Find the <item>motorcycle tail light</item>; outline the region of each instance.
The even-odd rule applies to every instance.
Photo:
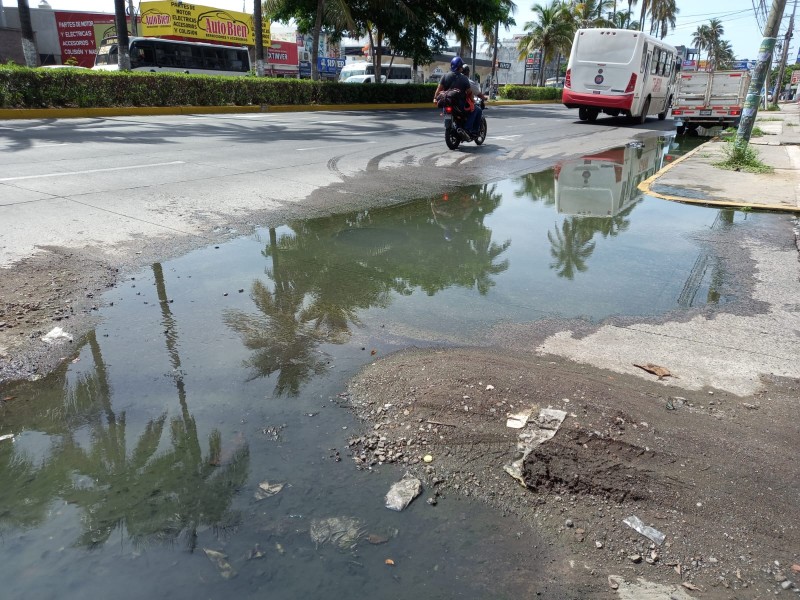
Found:
[[[452,107],[449,107],[449,106],[445,108],[445,112],[449,114],[453,113],[452,112]]]
[[[630,79],[626,88],[625,93],[630,93],[634,92],[636,85],[637,79],[637,75],[636,73],[632,73]]]
[[[564,87],[569,88],[571,88],[571,69],[567,69],[565,78]]]

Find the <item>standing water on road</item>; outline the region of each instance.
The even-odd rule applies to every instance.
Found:
[[[496,323],[527,323],[549,317],[601,320],[609,316],[649,315],[729,300],[723,263],[694,237],[715,228],[743,226],[746,216],[642,198],[635,186],[682,149],[663,137],[559,164],[555,169],[396,206],[294,222],[216,247],[203,249],[144,271],[109,292],[99,325],[52,375],[4,389],[0,409],[0,443],[0,571],[4,598],[394,598],[423,594],[427,598],[560,596],[544,578],[546,545],[524,525],[463,498],[445,497],[434,507],[424,502],[431,489],[400,514],[383,508],[385,491],[403,474],[402,464],[373,465],[371,470],[356,470],[347,450],[348,438],[362,431],[341,396],[348,379],[376,357],[414,345],[480,343]],[[404,459],[416,462],[420,453],[412,448]]]

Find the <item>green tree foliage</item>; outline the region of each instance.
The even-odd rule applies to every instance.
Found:
[[[541,52],[541,60],[539,72],[539,85],[543,87],[545,79],[545,66],[559,54],[568,55],[570,50],[575,30],[575,23],[574,16],[568,5],[558,0],[553,0],[549,5],[536,4],[532,8],[536,20],[527,22],[524,27],[526,33],[518,42],[519,55],[522,60],[529,54],[537,50]]]

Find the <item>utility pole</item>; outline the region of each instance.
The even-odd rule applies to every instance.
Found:
[[[253,19],[254,23],[255,45],[256,71],[257,77],[264,77],[265,72],[264,65],[263,25],[262,10],[261,0],[254,0],[254,14]]]
[[[795,0],[787,31],[785,35],[782,57],[778,71],[778,76],[773,97],[773,103],[776,104],[784,87],[783,79],[788,56],[790,41],[793,35],[793,27],[797,4],[797,0]]]
[[[734,154],[738,157],[742,157],[747,148],[757,113],[761,90],[765,81],[771,58],[773,54],[779,29],[786,3],[786,0],[774,0],[764,29],[762,42],[759,49],[757,63],[751,80],[736,137],[734,143]]]
[[[134,6],[134,0],[128,0],[128,10],[130,21],[132,34],[134,37],[138,36],[138,25],[136,12]]]
[[[472,55],[472,61],[471,72],[473,77],[475,77],[476,69],[476,64],[477,42],[477,37],[478,27],[476,23],[473,27],[473,32]]]

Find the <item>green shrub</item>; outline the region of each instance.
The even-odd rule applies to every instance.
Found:
[[[500,95],[506,99],[517,100],[556,100],[560,101],[562,90],[554,87],[539,87],[515,85],[504,85],[500,91]]]
[[[300,105],[364,103],[430,103],[436,86],[432,84],[395,85],[391,84],[350,84],[292,79],[274,79],[247,77],[226,77],[172,73],[112,72],[60,69],[32,69],[10,65],[0,65],[0,108],[35,108],[149,106]]]

